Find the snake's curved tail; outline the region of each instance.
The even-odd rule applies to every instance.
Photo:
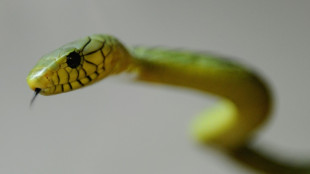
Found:
[[[205,53],[196,53],[184,50],[169,50],[162,48],[155,48],[151,49],[142,47],[131,48],[134,70],[138,71],[138,78],[143,81],[160,83],[194,89],[204,92],[210,93],[224,100],[217,106],[202,113],[194,122],[192,129],[192,135],[201,142],[210,144],[214,144],[223,148],[235,148],[244,144],[253,134],[266,120],[270,111],[271,105],[271,97],[268,88],[262,79],[250,70],[225,58]]]
[[[193,136],[201,142],[209,145],[213,145],[225,153],[234,160],[256,171],[263,172],[269,174],[303,174],[310,173],[310,163],[305,165],[290,164],[279,160],[273,156],[269,156],[253,148],[248,144],[254,131],[265,121],[270,111],[272,100],[269,89],[266,84],[258,75],[243,67],[229,62],[220,58],[213,59],[214,56],[203,54],[194,54],[190,52],[184,52],[177,50],[166,50],[158,48],[149,49],[141,47],[132,49],[134,59],[140,72],[139,76],[140,80],[163,83],[173,85],[187,87],[214,94],[224,98],[218,105],[203,112],[195,119],[191,127]]]

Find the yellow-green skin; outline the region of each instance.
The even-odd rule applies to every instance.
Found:
[[[243,145],[254,131],[265,121],[269,112],[271,103],[271,98],[267,88],[263,81],[254,73],[248,69],[229,60],[216,56],[203,53],[196,53],[188,51],[176,50],[169,50],[162,48],[150,48],[138,47],[127,50],[116,38],[106,35],[95,34],[70,43],[69,43],[50,53],[43,56],[29,74],[27,78],[27,81],[31,89],[40,88],[42,95],[50,95],[70,91],[93,83],[111,74],[115,74],[126,71],[137,74],[138,79],[145,81],[158,82],[173,85],[187,87],[214,94],[224,99],[218,106],[201,114],[194,122],[192,129],[192,133],[198,140],[226,148],[234,148]],[[70,68],[67,64],[67,55],[73,51],[78,52],[82,58],[81,63],[77,68]]]
[[[200,114],[194,121],[191,127],[192,135],[201,142],[214,145],[221,148],[229,151],[244,147],[255,130],[267,119],[271,106],[271,97],[267,86],[261,78],[250,69],[224,58],[214,55],[181,50],[170,50],[163,48],[154,48],[136,47],[127,49],[115,38],[108,35],[95,34],[67,44],[50,53],[43,56],[29,74],[27,78],[27,82],[32,90],[39,88],[41,89],[40,94],[45,95],[50,95],[70,91],[85,86],[89,85],[100,80],[109,75],[116,74],[123,72],[135,73],[139,80],[186,87],[199,90],[223,98],[219,105]],[[75,68],[70,68],[67,63],[67,56],[73,51],[77,52],[81,57],[80,65]]]

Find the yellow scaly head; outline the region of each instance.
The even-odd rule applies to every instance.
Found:
[[[115,70],[112,60],[115,60],[119,56],[118,52],[115,52],[113,48],[117,40],[107,35],[102,35],[96,34],[75,41],[67,44],[43,56],[36,65],[30,72],[27,78],[27,82],[31,89],[43,95],[50,95],[70,91],[88,85],[101,79],[110,73]]]

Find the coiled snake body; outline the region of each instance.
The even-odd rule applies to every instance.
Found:
[[[213,94],[224,99],[219,104],[219,105],[201,114],[194,122],[192,129],[192,134],[201,142],[211,144],[229,151],[233,151],[244,147],[255,130],[267,119],[271,106],[271,97],[267,86],[264,82],[258,75],[247,68],[230,60],[213,55],[182,50],[170,50],[162,48],[154,48],[136,47],[127,49],[115,38],[108,35],[94,34],[92,35],[67,44],[43,56],[29,74],[27,80],[30,88],[43,95],[51,95],[66,92],[86,86],[98,81],[109,75],[116,74],[123,72],[136,73],[139,80],[186,87]]]

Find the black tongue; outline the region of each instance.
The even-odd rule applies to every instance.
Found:
[[[31,107],[37,95],[40,93],[41,89],[39,88],[35,88],[34,93],[35,91],[33,98],[31,99],[30,106]]]

